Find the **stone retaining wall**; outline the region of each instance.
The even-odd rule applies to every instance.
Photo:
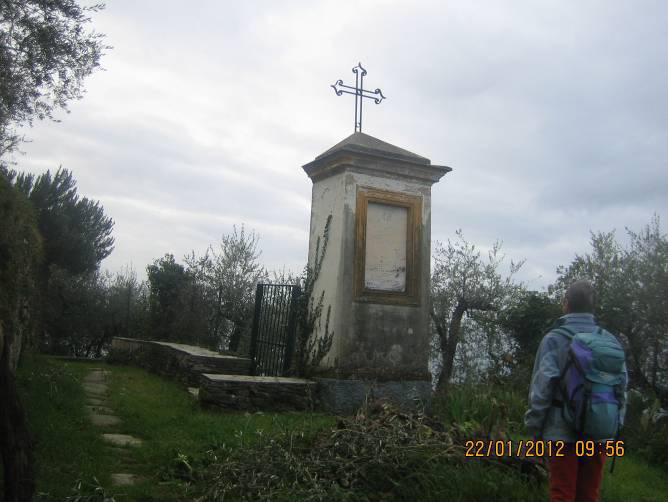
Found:
[[[344,415],[352,414],[367,401],[388,400],[405,410],[424,409],[429,410],[431,403],[431,382],[420,380],[389,381],[385,382],[356,379],[316,378],[312,380],[281,377],[249,376],[251,359],[227,355],[222,355],[206,349],[180,344],[115,337],[108,358],[109,362],[120,362],[137,365],[158,374],[173,378],[193,387],[199,387],[198,398],[202,406],[217,409],[258,411],[310,410],[315,408],[331,413]]]
[[[250,370],[250,359],[243,357],[224,355],[198,347],[174,343],[143,340],[119,337],[115,337],[112,341],[112,345],[108,358],[109,362],[123,362],[137,365],[155,373],[173,378],[191,386],[198,386],[202,373],[242,375],[248,375]]]
[[[316,390],[316,382],[310,380],[295,378],[203,374],[200,383],[199,399],[202,406],[215,408],[258,411],[257,410],[278,411],[297,410],[302,411],[314,409],[314,394]]]

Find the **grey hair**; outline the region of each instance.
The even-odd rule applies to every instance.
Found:
[[[570,285],[565,293],[565,297],[568,303],[568,310],[572,313],[594,313],[595,291],[590,281],[586,280],[578,280]]]

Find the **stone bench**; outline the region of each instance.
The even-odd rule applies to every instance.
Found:
[[[112,341],[112,345],[108,358],[109,362],[124,362],[137,365],[158,374],[171,377],[191,386],[198,386],[202,373],[215,374],[248,375],[250,371],[250,358],[221,354],[204,348],[182,344],[135,339],[131,338],[115,337]]]
[[[317,384],[313,381],[299,378],[229,375],[210,374],[203,374],[200,381],[199,399],[202,406],[210,408],[216,408],[242,410],[266,410],[270,411],[309,410],[314,407],[314,398]]]

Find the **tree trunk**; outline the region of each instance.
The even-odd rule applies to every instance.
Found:
[[[213,336],[217,343],[219,343],[220,327],[223,319],[222,310],[223,297],[222,296],[222,288],[219,286],[217,294],[216,309],[215,316],[213,322]]]
[[[4,471],[4,502],[22,502],[31,500],[35,489],[32,447],[32,443],[25,419],[25,414],[18,395],[15,376],[10,367],[7,355],[6,349],[0,362],[0,424],[0,450]]]
[[[237,352],[238,351],[242,335],[244,328],[240,323],[235,322],[233,331],[230,337],[229,350],[233,352]]]
[[[437,383],[437,392],[442,396],[446,396],[450,379],[452,375],[454,363],[454,358],[459,340],[462,319],[467,307],[463,300],[460,300],[457,305],[453,313],[448,331],[448,337],[441,337],[440,343],[441,355],[443,363],[442,370]]]
[[[657,375],[659,362],[658,358],[659,350],[659,343],[658,338],[655,333],[654,337],[653,350],[652,373],[652,378],[651,383],[653,388],[656,389],[657,387]]]
[[[632,329],[628,329],[625,334],[629,344],[629,354],[627,354],[627,363],[631,366],[627,369],[631,371],[630,372],[635,384],[646,389],[651,389],[652,387],[651,383],[645,374],[642,365],[641,345],[636,334]]]

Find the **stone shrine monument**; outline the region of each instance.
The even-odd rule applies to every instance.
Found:
[[[430,321],[429,316],[431,228],[431,186],[449,171],[449,167],[432,165],[428,159],[357,131],[302,167],[313,183],[309,251],[309,267],[314,265],[317,238],[322,235],[327,219],[331,215],[328,245],[314,289],[315,299],[324,292],[324,310],[331,306],[329,329],[334,333],[332,347],[318,369],[320,400],[325,407],[340,413],[351,413],[368,398],[385,398],[403,406],[430,405],[431,377],[429,370]]]
[[[366,70],[359,64],[351,70],[356,75],[354,87],[337,80],[333,87],[337,95],[355,95],[355,132],[302,167],[313,183],[308,263],[316,282],[308,281],[308,291],[321,314],[312,334],[317,351],[313,380],[284,376],[290,373],[296,320],[295,302],[299,289],[291,285],[258,284],[250,357],[216,353],[201,348],[175,343],[114,337],[109,360],[130,362],[189,384],[203,407],[244,410],[310,410],[315,404],[333,413],[350,414],[369,400],[386,399],[404,408],[430,408],[433,381],[429,370],[430,334],[431,187],[452,169],[432,164],[429,159],[362,133],[363,99],[373,100],[377,105],[386,98],[380,89],[367,90],[362,86]],[[272,288],[267,301],[263,301],[265,288]],[[326,249],[321,239],[327,227]]]

